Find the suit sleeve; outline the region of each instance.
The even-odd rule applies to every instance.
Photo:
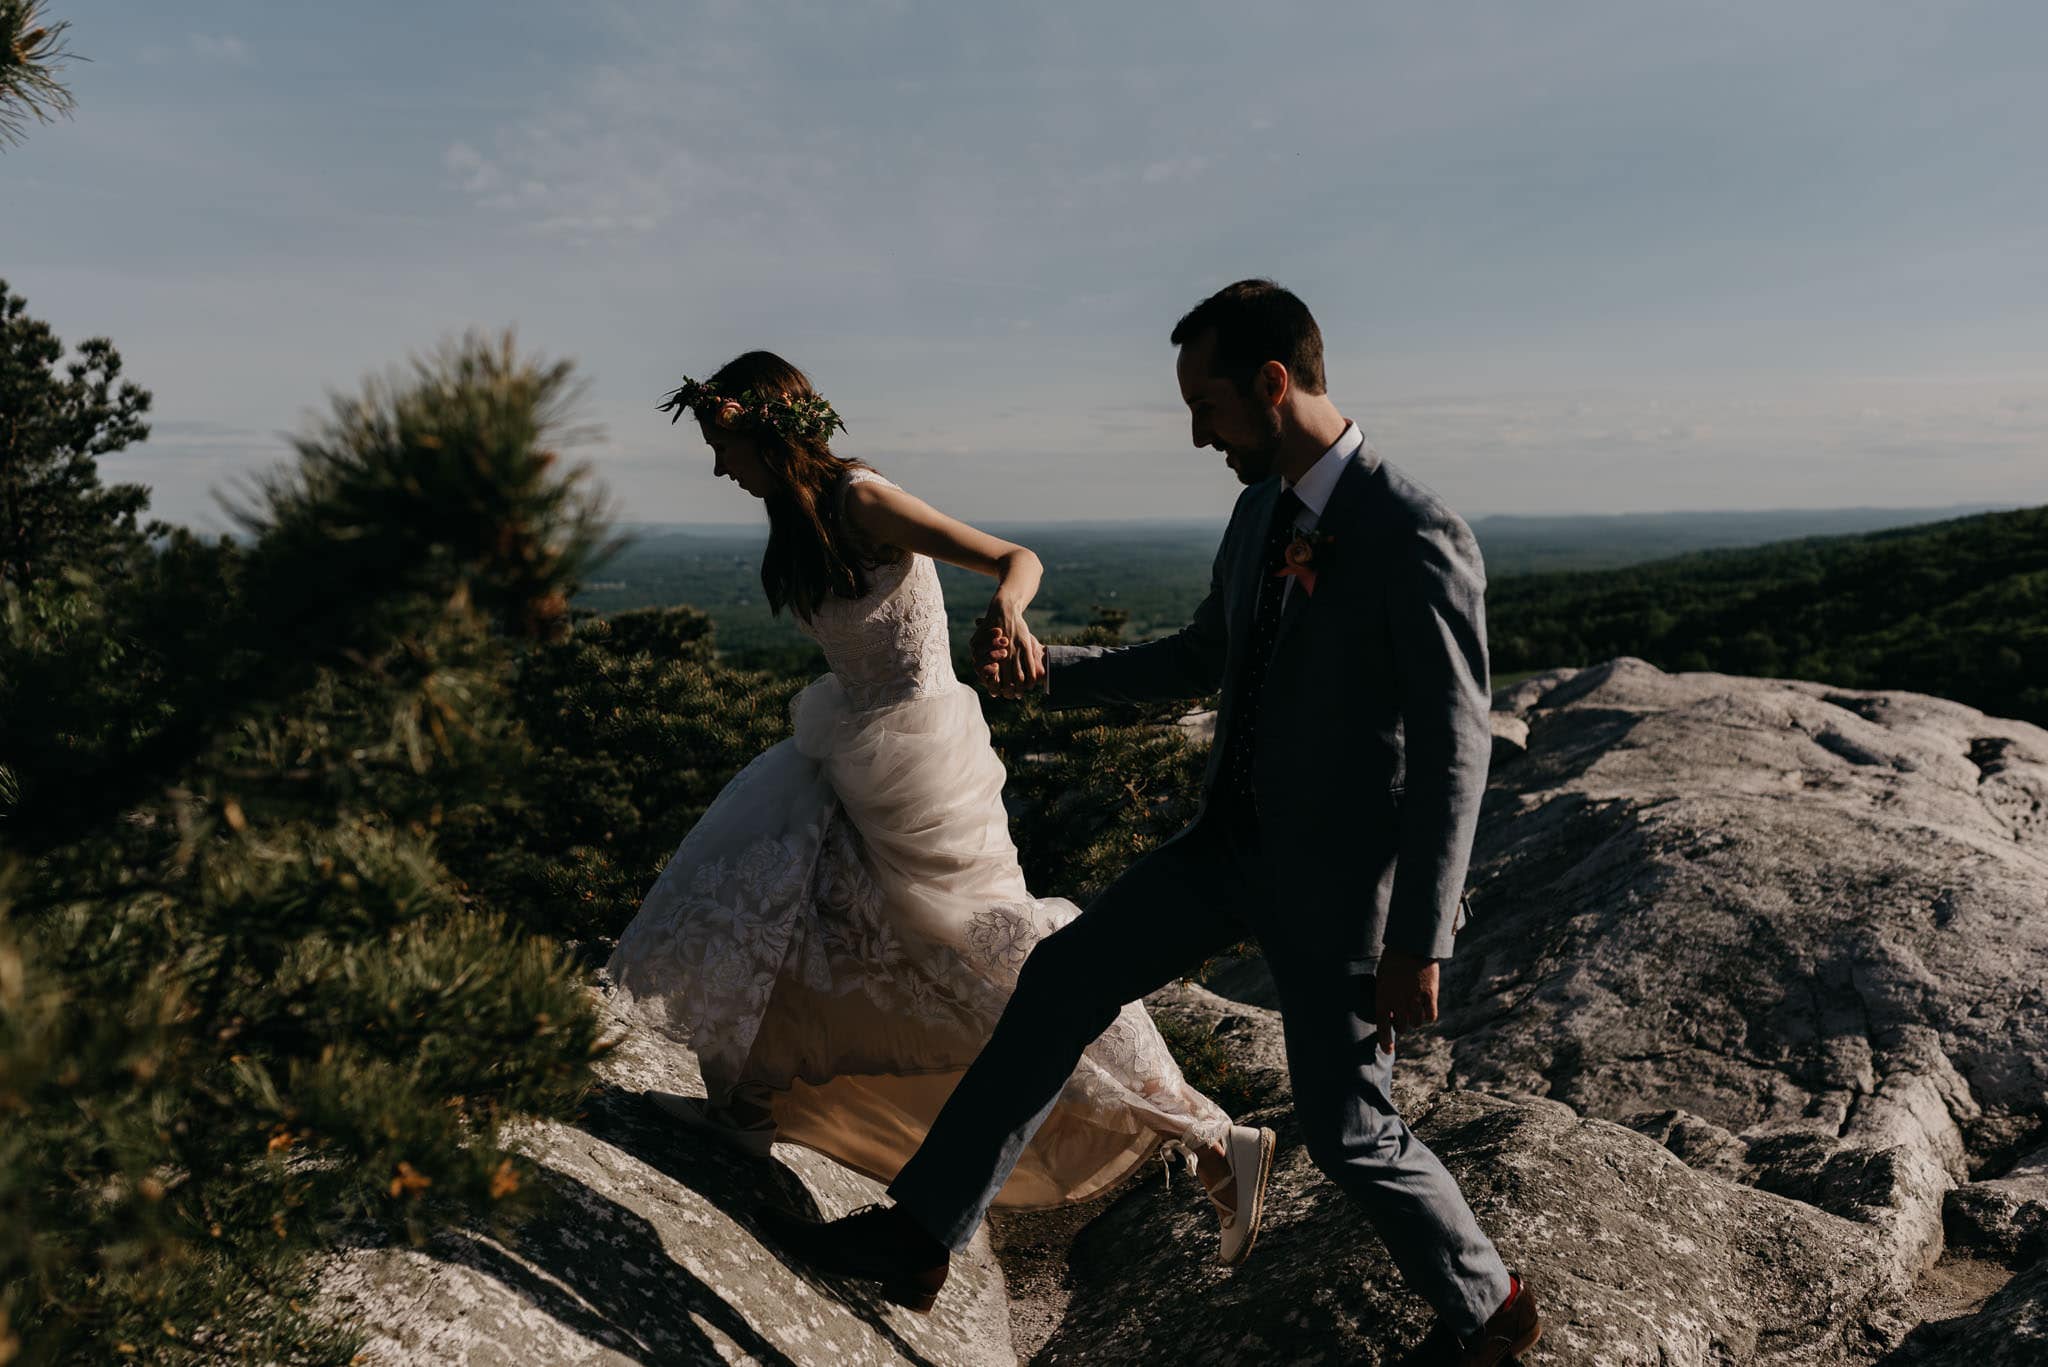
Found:
[[[1399,678],[1406,760],[1405,792],[1399,815],[1399,851],[1385,934],[1386,944],[1423,957],[1449,958],[1491,754],[1490,696],[1484,610],[1485,575],[1477,543],[1466,525],[1452,514],[1410,530],[1398,545],[1387,579],[1394,664]]]
[[[1205,696],[1221,688],[1228,648],[1223,610],[1225,549],[1231,542],[1228,528],[1213,564],[1209,590],[1186,626],[1165,638],[1122,647],[1048,646],[1047,705],[1055,709],[1121,704],[1135,704]]]

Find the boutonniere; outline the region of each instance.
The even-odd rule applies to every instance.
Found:
[[[1275,572],[1275,577],[1297,579],[1305,593],[1312,597],[1317,579],[1317,561],[1319,553],[1335,541],[1335,537],[1320,531],[1295,528],[1284,553],[1284,567]]]

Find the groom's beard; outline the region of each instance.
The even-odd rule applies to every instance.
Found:
[[[1273,476],[1281,446],[1282,425],[1278,413],[1268,413],[1269,426],[1254,445],[1223,445],[1222,449],[1229,465],[1244,486],[1251,486]]]

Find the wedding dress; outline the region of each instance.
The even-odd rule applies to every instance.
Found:
[[[1071,901],[1031,896],[1020,870],[1000,794],[1004,779],[975,691],[954,676],[939,578],[930,558],[912,555],[873,570],[864,597],[830,599],[802,629],[820,645],[832,670],[793,701],[794,734],[742,769],[688,834],[622,936],[608,968],[628,1012],[696,1051],[713,1103],[742,1097],[769,1104],[779,1139],[808,1146],[882,1182],[892,1181],[993,1029],[1031,947],[1078,914]],[[1131,1003],[1090,1048],[997,1201],[1025,1209],[1084,1199],[1111,1188],[1169,1139],[1219,1140],[1230,1122],[1221,1110],[1185,1082],[1143,1006]]]

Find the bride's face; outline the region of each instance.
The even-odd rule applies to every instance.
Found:
[[[731,479],[749,494],[757,498],[765,498],[773,487],[773,479],[757,451],[753,440],[711,423],[700,421],[699,425],[706,443],[713,453],[715,475]]]

